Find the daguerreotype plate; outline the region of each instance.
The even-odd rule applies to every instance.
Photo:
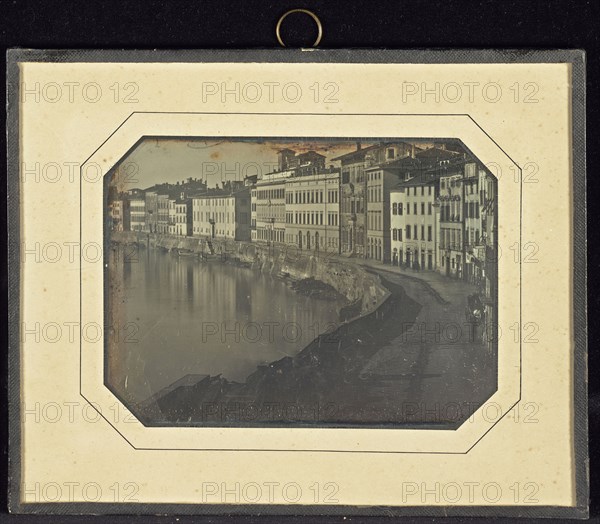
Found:
[[[11,510],[51,513],[199,513],[393,515],[502,515],[585,516],[587,512],[585,276],[584,62],[582,52],[420,52],[312,51],[152,52],[61,52],[15,51],[9,55],[9,152],[11,301]]]

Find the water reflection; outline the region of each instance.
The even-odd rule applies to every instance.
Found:
[[[176,256],[150,249],[141,251],[135,260],[125,261],[120,250],[111,252],[108,265],[109,289],[107,300],[109,321],[116,330],[108,332],[108,383],[121,395],[136,402],[142,401],[188,374],[221,375],[230,380],[243,382],[256,367],[297,353],[330,325],[338,322],[338,313],[343,304],[337,301],[327,301],[298,295],[282,281],[254,270],[224,264],[219,261],[201,262],[193,258]]]

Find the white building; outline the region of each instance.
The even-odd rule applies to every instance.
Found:
[[[256,209],[255,214],[255,236],[257,242],[270,242],[281,243],[285,242],[286,216],[286,211],[285,192],[286,182],[294,173],[293,169],[287,171],[277,172],[263,175],[261,179],[257,181],[255,189],[252,192],[254,196],[252,203]]]
[[[191,234],[195,236],[222,239],[245,241],[250,240],[250,188],[244,188],[229,192],[221,190],[210,191],[203,195],[198,195],[192,198],[192,223]]]
[[[402,251],[405,265],[414,269],[427,270],[437,270],[437,250],[438,240],[436,200],[438,196],[437,179],[428,174],[424,173],[402,183],[404,202],[403,208],[404,226],[404,236],[398,249]]]
[[[192,225],[191,208],[191,199],[177,199],[175,203],[175,235],[180,236],[191,236]]]
[[[129,226],[131,231],[145,231],[145,198],[143,194],[136,197],[131,197],[129,201],[129,214],[130,212]]]
[[[319,174],[287,178],[285,184],[285,243],[297,246],[300,250],[311,250],[333,252],[338,253],[340,248],[339,235],[339,188],[340,173],[336,168]]]

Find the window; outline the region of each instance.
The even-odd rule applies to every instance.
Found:
[[[406,239],[411,239],[411,230],[409,225],[407,225],[405,229],[406,229]]]
[[[407,204],[407,209],[406,207],[407,215],[411,214],[410,213],[410,204]]]
[[[421,240],[425,240],[425,227],[423,224],[421,227]]]
[[[418,240],[418,234],[417,225],[413,225],[413,238],[416,240]]]
[[[403,213],[403,205],[404,204],[400,203],[398,205],[398,215],[402,215]]]
[[[427,235],[427,240],[431,242],[432,240],[432,226],[428,226]]]
[[[417,207],[417,203],[414,203],[413,206],[413,214],[417,215],[418,214]]]
[[[423,201],[421,204],[421,214],[424,215],[425,215],[425,204]]]
[[[432,203],[428,203],[428,215],[431,215],[432,213]]]
[[[398,240],[401,241],[402,241],[402,229],[398,229]]]
[[[424,186],[421,186],[421,196],[425,195],[424,194]]]
[[[398,213],[398,205],[397,203],[393,203],[392,207],[392,211],[393,215],[397,215]]]
[[[394,228],[392,231],[393,235],[393,240],[396,241],[398,240],[398,230]]]
[[[394,159],[395,155],[395,153],[393,148],[389,148],[388,150],[387,148],[387,159],[389,160]]]

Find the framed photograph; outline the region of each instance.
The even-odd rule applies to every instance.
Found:
[[[360,50],[152,51],[13,51],[8,56],[10,335],[10,508],[19,513],[509,516],[586,517],[588,504],[586,390],[587,337],[585,239],[585,71],[582,51],[364,51]]]

